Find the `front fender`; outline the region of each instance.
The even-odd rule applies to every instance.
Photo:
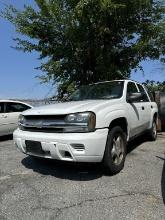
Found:
[[[127,116],[127,114],[124,110],[118,109],[110,112],[107,112],[104,117],[101,118],[101,120],[99,120],[98,128],[109,128],[110,125],[114,120],[122,118],[126,118],[125,119],[127,123],[127,137],[129,140],[130,132],[130,125],[129,120]]]
[[[115,109],[117,110],[110,111],[106,113],[105,112],[101,112],[98,114],[97,115],[97,120],[96,127],[99,128],[109,127],[110,124],[113,120],[123,117],[127,119],[126,115],[127,117],[127,115],[125,111],[120,109]]]

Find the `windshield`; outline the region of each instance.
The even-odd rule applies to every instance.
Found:
[[[123,81],[110,81],[112,82],[107,82],[94,84],[90,85],[83,86],[81,87],[77,90],[69,97],[69,101],[78,101],[92,99],[114,99],[119,98],[121,97],[123,93],[123,89],[124,83]]]

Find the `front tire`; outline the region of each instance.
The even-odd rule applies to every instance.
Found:
[[[122,127],[116,126],[109,131],[109,133],[107,139],[107,141],[104,154],[103,163],[105,170],[108,174],[115,174],[119,172],[123,169],[126,155],[126,146],[127,142],[126,135],[121,128]]]

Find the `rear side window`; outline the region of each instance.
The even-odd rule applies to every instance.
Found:
[[[14,112],[20,112],[24,111],[28,109],[30,109],[30,107],[26,105],[20,103],[16,103],[8,102],[10,103],[6,103],[6,111],[7,113]]]
[[[4,103],[0,103],[0,113],[4,113]]]
[[[149,100],[147,94],[142,85],[138,84],[137,84],[140,91],[143,95],[143,97],[141,101],[144,102],[149,102]]]
[[[146,86],[144,86],[146,90],[147,91],[151,101],[152,102],[156,101],[154,99],[154,95],[151,91],[150,92]]]

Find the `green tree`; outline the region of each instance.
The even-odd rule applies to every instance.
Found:
[[[80,85],[98,81],[125,78],[129,77],[132,69],[140,68],[139,64],[142,60],[149,59],[164,59],[165,49],[165,38],[164,17],[165,9],[163,1],[159,0],[35,0],[37,7],[36,9],[26,5],[22,11],[18,10],[12,5],[6,7],[2,13],[4,17],[14,24],[18,33],[28,37],[28,39],[18,38],[14,39],[17,43],[16,49],[26,52],[36,51],[39,52],[42,63],[39,68],[43,71],[43,75],[39,77],[42,82],[52,81],[59,84],[59,93],[62,97],[63,90],[68,91],[68,87],[73,88]]]
[[[147,80],[143,83],[149,90],[150,91],[153,93],[157,91],[164,92],[165,92],[165,81],[163,82],[161,82],[157,81],[157,82],[152,80],[150,81],[151,80]]]

